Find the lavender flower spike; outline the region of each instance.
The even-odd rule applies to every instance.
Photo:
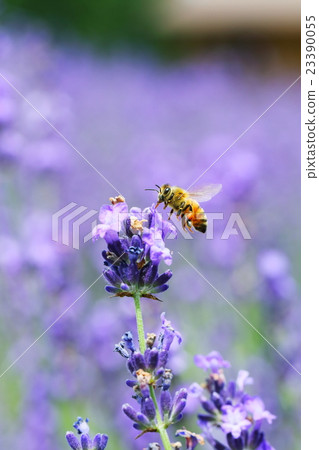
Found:
[[[223,367],[228,367],[229,363],[223,360],[222,356],[217,352],[211,352],[208,356],[198,355],[195,359],[196,364],[206,370],[210,368],[211,372],[202,387],[194,383],[188,390],[189,394],[198,398],[205,413],[198,415],[199,422],[206,440],[216,450],[241,450],[245,449],[256,450],[274,450],[266,440],[264,434],[261,430],[261,424],[264,419],[271,424],[276,417],[265,409],[263,401],[258,397],[253,397],[247,394],[244,390],[246,385],[254,383],[252,379],[247,371],[241,370],[237,376],[237,380],[226,383],[225,377],[223,373]],[[222,443],[215,439],[214,432],[214,428],[222,430],[225,434],[225,441],[227,441],[227,445]]]
[[[181,342],[181,334],[175,330],[171,324],[165,317],[165,313],[161,315],[162,321],[162,325],[159,337],[152,333],[147,335],[146,344],[146,350],[143,354],[138,350],[133,341],[132,332],[127,332],[122,336],[122,340],[116,347],[121,349],[120,355],[127,359],[127,367],[132,376],[136,380],[127,380],[126,385],[133,389],[133,393],[132,397],[138,402],[138,408],[134,408],[128,404],[124,404],[122,408],[124,413],[134,422],[133,427],[141,431],[141,435],[147,432],[160,432],[181,419],[183,411],[186,405],[186,401],[188,393],[185,388],[180,389],[175,395],[173,399],[169,391],[173,375],[171,370],[166,365],[168,360],[170,347],[174,340]],[[160,404],[160,411],[157,409]]]
[[[142,297],[159,300],[154,294],[161,293],[168,289],[168,282],[173,273],[169,270],[158,276],[158,265],[162,261],[170,266],[172,259],[171,252],[165,245],[164,241],[165,237],[172,233],[176,233],[174,226],[166,221],[158,218],[159,214],[153,206],[143,211],[137,208],[133,208],[129,211],[124,198],[120,196],[111,200],[113,205],[105,205],[101,207],[99,219],[102,223],[96,226],[93,232],[94,239],[104,238],[108,248],[102,254],[106,268],[103,273],[107,282],[106,291],[120,297],[133,297],[137,293]]]
[[[73,426],[81,436],[80,435],[80,440],[76,437],[74,433],[69,431],[66,434],[66,439],[70,447],[74,450],[103,450],[106,448],[108,441],[108,435],[97,433],[92,441],[89,435],[89,428],[88,424],[89,420],[78,417],[76,421]]]

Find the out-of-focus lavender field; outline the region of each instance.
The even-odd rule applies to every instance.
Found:
[[[12,33],[2,30],[0,44],[1,73],[25,98],[18,94],[4,79],[0,77],[0,177],[1,213],[0,217],[1,315],[1,374],[96,280],[102,270],[103,241],[81,243],[79,251],[52,240],[51,215],[72,202],[96,210],[117,192],[105,181],[104,177],[122,193],[130,206],[147,207],[156,201],[155,193],[143,190],[168,182],[187,188],[283,93],[299,74],[292,69],[265,73],[251,60],[238,54],[219,53],[164,63],[152,55],[114,52],[102,58],[79,46],[58,48],[42,33]],[[249,370],[255,382],[250,391],[262,396],[268,409],[278,417],[274,424],[266,429],[268,439],[276,449],[299,449],[299,375],[178,253],[182,253],[233,306],[295,367],[300,370],[299,345],[299,272],[300,194],[299,175],[300,109],[299,86],[297,82],[263,117],[217,161],[198,183],[222,183],[224,189],[207,206],[207,211],[224,213],[224,220],[214,222],[214,239],[208,240],[199,233],[186,240],[180,235],[167,243],[173,251],[172,277],[169,290],[161,296],[163,303],[142,300],[147,332],[159,327],[159,313],[164,310],[184,337],[183,343],[171,359],[176,387],[203,381],[204,375],[193,363],[193,355],[217,349],[232,365],[231,374],[241,368]],[[107,432],[112,449],[140,449],[150,440],[147,436],[134,442],[135,433],[120,406],[130,399],[130,389],[125,386],[126,370],[122,360],[113,350],[124,332],[136,327],[132,300],[109,298],[101,278],[0,379],[0,448],[31,450],[67,449],[64,435],[76,416],[90,417],[93,430]],[[239,234],[222,241],[221,236],[232,211],[240,214],[252,238],[245,241]],[[189,401],[185,424],[196,431],[196,401]],[[26,99],[67,139],[69,144],[30,106]],[[81,228],[81,237],[91,230],[88,221]],[[75,148],[98,170],[100,175],[77,153]]]

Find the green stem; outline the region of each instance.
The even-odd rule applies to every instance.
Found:
[[[138,334],[139,345],[141,353],[144,354],[145,350],[146,350],[145,335],[143,321],[141,306],[140,301],[140,295],[137,291],[134,296],[135,309],[136,315],[137,328]]]
[[[155,393],[154,387],[150,384],[150,395],[153,401],[155,407],[156,413],[156,419],[158,431],[161,437],[163,445],[165,450],[171,450],[172,448],[169,437],[167,433],[166,428],[161,416]],[[146,349],[145,335],[143,321],[141,306],[140,301],[140,295],[137,291],[134,296],[134,299],[136,315],[137,328],[139,343],[140,350],[143,355]]]
[[[150,395],[153,401],[155,407],[156,413],[156,418],[158,431],[161,437],[163,445],[165,450],[171,450],[172,448],[169,437],[166,430],[165,424],[163,423],[161,415],[157,401],[154,388],[153,386],[150,386]]]

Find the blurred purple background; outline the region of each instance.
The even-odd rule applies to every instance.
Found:
[[[285,361],[177,253],[182,253],[228,301],[232,304],[300,371],[300,317],[299,290],[300,222],[299,144],[300,139],[300,86],[298,82],[204,174],[198,184],[223,183],[223,191],[204,209],[225,214],[223,221],[215,221],[213,241],[198,233],[191,239],[179,238],[169,244],[174,253],[170,288],[162,297],[164,303],[143,302],[147,332],[159,329],[159,313],[164,310],[185,339],[171,361],[177,387],[203,381],[204,375],[193,363],[193,354],[219,350],[232,364],[231,374],[242,368],[249,370],[255,381],[250,392],[263,396],[267,409],[278,416],[275,424],[267,429],[268,439],[276,449],[299,449],[299,406],[300,378],[297,372]],[[124,195],[130,206],[146,207],[155,201],[155,193],[143,190],[167,182],[187,188],[298,78],[298,65],[272,65],[265,69],[268,56],[220,48],[165,62],[153,52],[120,50],[102,54],[81,43],[58,45],[52,42],[48,31],[17,32],[7,29],[0,31],[1,74],[108,180]],[[79,251],[52,240],[51,216],[71,202],[95,210],[118,193],[0,76],[0,128],[1,202],[0,255],[2,300],[1,329],[1,373],[95,281],[102,271],[102,241],[81,243]],[[100,278],[29,351],[0,378],[0,447],[29,450],[68,448],[63,436],[78,415],[90,417],[93,431],[108,432],[113,449],[140,449],[154,437],[134,441],[130,422],[121,412],[121,404],[129,399],[130,391],[125,385],[126,373],[123,360],[112,350],[124,331],[135,328],[133,303],[128,299],[110,299],[104,290],[104,281]],[[252,238],[247,241],[239,234],[222,241],[221,235],[232,211],[240,214]],[[190,401],[185,423],[196,432],[196,407]],[[81,226],[81,238],[90,231],[90,222]]]

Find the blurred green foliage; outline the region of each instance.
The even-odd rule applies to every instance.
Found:
[[[101,47],[107,47],[117,44],[141,44],[152,40],[154,25],[151,15],[150,2],[143,0],[128,1],[124,0],[95,0],[91,2],[84,0],[51,1],[45,2],[41,0],[3,0],[1,7],[1,20],[2,24],[10,22],[15,24],[24,23],[49,25],[54,31],[57,39],[63,39],[73,37],[78,37],[88,40]]]
[[[260,61],[263,65],[262,71],[272,69],[281,65],[291,67],[300,66],[300,34],[286,36],[263,33],[245,33],[234,30],[233,32],[217,34],[212,30],[212,34],[208,33],[188,34],[187,32],[167,33],[160,31],[165,28],[165,19],[161,15],[161,1],[136,0],[132,1],[122,0],[96,0],[89,2],[84,0],[50,1],[46,2],[39,0],[0,0],[0,24],[20,29],[34,28],[48,30],[58,43],[71,43],[79,40],[103,53],[113,49],[137,50],[142,51],[149,50],[168,61],[207,53],[231,50],[242,55],[254,55],[255,61]],[[280,59],[273,60],[274,53],[280,53]]]

